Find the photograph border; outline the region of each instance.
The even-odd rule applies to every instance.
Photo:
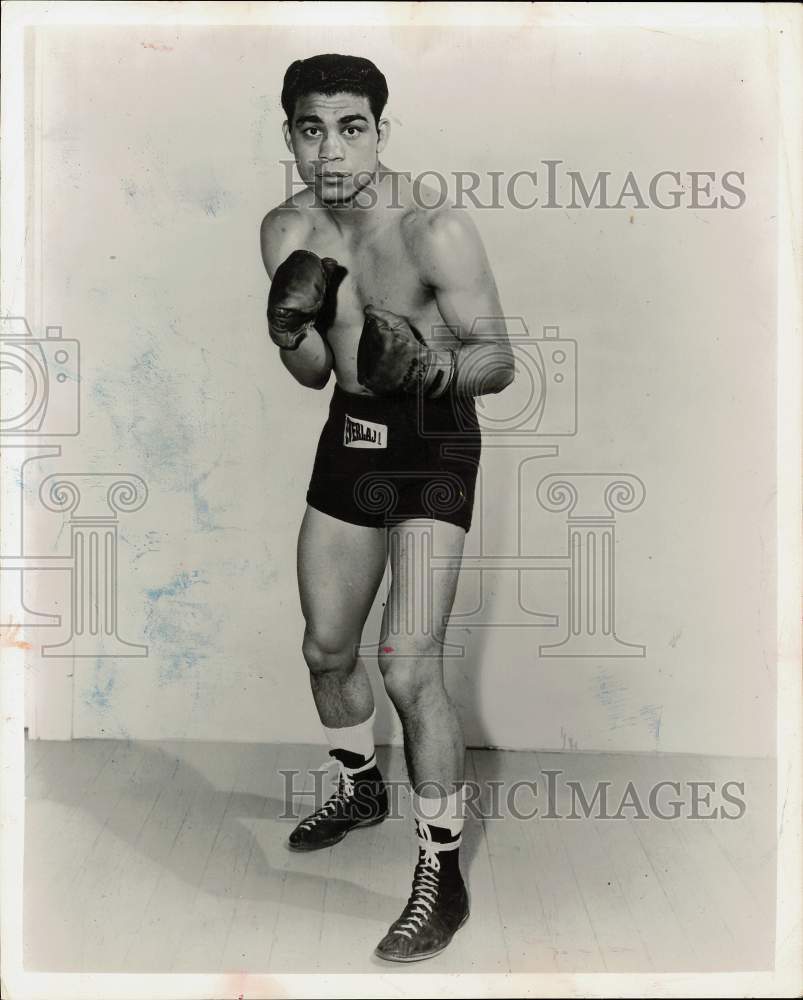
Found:
[[[412,3],[150,3],[140,2],[51,4],[11,0],[2,4],[2,182],[0,212],[2,222],[0,303],[5,316],[26,315],[25,71],[26,28],[51,25],[235,25],[448,26],[637,27],[651,30],[700,33],[713,28],[754,28],[765,33],[767,58],[775,79],[779,118],[778,180],[777,387],[777,588],[777,832],[777,911],[775,969],[771,972],[654,974],[426,974],[221,974],[49,974],[23,971],[24,719],[25,634],[19,630],[0,650],[0,754],[0,973],[3,997],[32,999],[141,997],[188,998],[390,996],[589,996],[763,997],[800,995],[803,986],[801,932],[801,640],[799,602],[801,590],[801,341],[803,298],[801,291],[801,121],[803,117],[799,69],[803,61],[801,8],[795,4],[750,4]],[[12,504],[4,504],[2,531],[17,532]]]

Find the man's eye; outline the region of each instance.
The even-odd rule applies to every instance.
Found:
[[[311,138],[316,138],[321,134],[320,131],[317,127],[308,127],[303,130],[303,134]]]
[[[345,134],[351,137],[355,137],[361,134],[361,129],[351,126],[343,130]]]

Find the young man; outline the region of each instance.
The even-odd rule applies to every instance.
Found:
[[[272,282],[268,304],[269,333],[288,372],[306,388],[323,389],[334,370],[336,383],[316,455],[298,545],[299,590],[306,627],[302,647],[318,712],[340,770],[336,794],[290,833],[290,848],[309,851],[332,846],[354,829],[382,821],[387,813],[387,794],[376,764],[373,737],[374,702],[366,669],[356,652],[389,555],[393,582],[384,615],[378,659],[385,686],[401,720],[419,842],[419,855],[409,902],[375,951],[391,961],[416,961],[441,952],[468,916],[468,900],[458,861],[464,748],[459,719],[443,685],[442,643],[457,584],[458,568],[432,574],[428,611],[433,627],[400,619],[418,584],[410,568],[424,536],[435,533],[435,549],[458,566],[471,517],[480,445],[474,396],[503,390],[513,379],[513,361],[495,284],[479,235],[466,215],[449,207],[429,208],[439,197],[379,163],[391,129],[382,115],[388,95],[385,78],[371,61],[353,56],[321,55],[290,65],[283,83],[284,136],[306,188],[267,214],[261,225],[261,254]]]

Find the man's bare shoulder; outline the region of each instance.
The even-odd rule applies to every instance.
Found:
[[[305,189],[269,211],[263,218],[260,228],[260,239],[263,263],[271,276],[276,267],[294,249],[304,242],[310,226],[310,214],[308,210],[314,197],[311,191]]]
[[[416,205],[408,212],[406,221],[412,238],[421,241],[460,239],[480,239],[477,228],[466,209],[447,204],[430,207],[423,205]]]
[[[486,257],[481,236],[475,224],[466,209],[447,204],[430,207],[417,203],[406,211],[403,226],[406,242],[418,264],[424,279],[434,276],[441,271],[444,263],[449,260],[460,261],[472,266],[471,271]]]
[[[401,210],[401,230],[409,248],[416,253],[424,252],[432,246],[447,245],[453,241],[477,243],[481,244],[479,233],[465,208],[456,206],[448,197],[444,188],[422,183],[419,178],[412,180],[409,174],[394,174],[394,197],[397,205]]]

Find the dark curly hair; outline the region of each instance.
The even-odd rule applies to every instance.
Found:
[[[377,125],[388,99],[388,89],[385,77],[370,60],[355,56],[335,54],[321,54],[302,60],[297,60],[290,65],[285,74],[281,96],[281,103],[291,126],[297,100],[311,93],[330,95],[343,92],[366,97]]]

